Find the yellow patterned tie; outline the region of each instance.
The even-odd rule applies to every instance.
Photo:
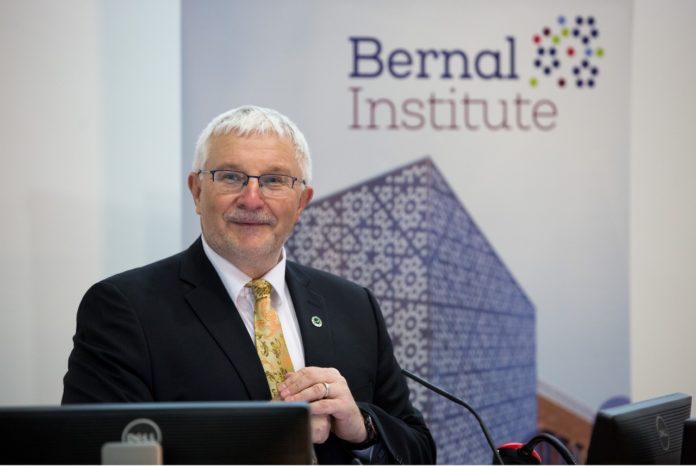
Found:
[[[252,289],[255,297],[254,316],[255,343],[258,354],[264,369],[273,400],[280,400],[277,387],[284,379],[286,374],[293,371],[293,365],[286,344],[276,310],[271,307],[271,297],[272,285],[263,278],[250,281],[246,286]]]

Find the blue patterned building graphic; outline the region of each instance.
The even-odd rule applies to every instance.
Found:
[[[496,443],[527,440],[536,430],[536,340],[534,307],[456,196],[430,158],[426,158],[312,203],[305,211],[286,247],[290,258],[304,264],[338,274],[370,288],[380,302],[400,364],[465,400],[477,410],[487,424]],[[474,418],[462,408],[409,381],[414,402],[424,413],[438,445],[438,462],[449,464],[491,463],[491,452]]]

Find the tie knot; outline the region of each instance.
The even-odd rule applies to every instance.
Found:
[[[257,301],[263,298],[270,297],[272,289],[272,286],[269,282],[262,278],[261,278],[250,281],[245,287],[251,288]]]

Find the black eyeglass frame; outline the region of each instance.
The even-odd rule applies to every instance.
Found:
[[[197,174],[200,175],[200,174],[209,173],[211,176],[211,180],[214,184],[215,180],[215,173],[219,172],[234,173],[242,175],[247,178],[246,179],[241,186],[243,188],[247,186],[250,179],[255,178],[259,184],[259,187],[263,187],[261,180],[262,177],[273,176],[278,176],[291,179],[293,183],[290,185],[290,189],[294,189],[294,186],[297,181],[299,181],[306,186],[306,181],[298,178],[291,175],[281,174],[276,174],[272,173],[257,175],[249,175],[243,172],[237,170],[221,169],[214,169],[212,170],[198,170]]]

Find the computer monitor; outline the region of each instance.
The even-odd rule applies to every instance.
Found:
[[[306,403],[263,402],[203,402],[199,403],[156,403],[67,405],[58,407],[28,407],[0,408],[0,463],[15,464],[101,464],[102,447],[109,442],[128,442],[132,443],[160,441],[163,464],[309,464],[311,460],[311,447],[309,407]]]
[[[696,465],[696,418],[690,418],[685,421],[684,424],[682,441],[681,464]]]
[[[593,427],[587,459],[587,464],[679,464],[682,444],[682,431],[684,422],[690,415],[691,397],[682,393],[673,394],[599,411]]]

